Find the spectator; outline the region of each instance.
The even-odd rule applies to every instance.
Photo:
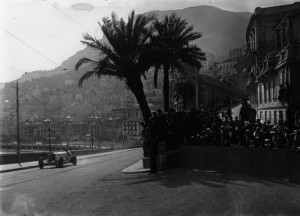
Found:
[[[290,100],[291,91],[291,87],[287,81],[285,84],[285,102],[289,104]]]
[[[286,93],[286,89],[283,84],[280,84],[279,94],[278,99],[282,104],[284,107],[285,105],[285,101]]]
[[[229,105],[226,113],[227,115],[227,119],[228,117],[231,121],[232,119],[232,111],[230,106]]]

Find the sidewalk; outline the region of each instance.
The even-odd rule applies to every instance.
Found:
[[[150,169],[148,168],[143,168],[143,161],[141,160],[136,163],[127,168],[126,167],[123,171],[122,169],[122,173],[130,174],[133,173],[149,173],[150,171]]]
[[[0,165],[0,173],[2,173],[14,171],[26,169],[34,168],[38,167],[38,161],[32,161],[32,162],[16,163],[12,164],[8,164]],[[133,150],[131,149],[123,149],[125,150],[121,150],[108,152],[94,154],[77,156],[77,160],[79,160],[91,158],[98,157],[106,155],[113,154],[117,152],[128,151]]]

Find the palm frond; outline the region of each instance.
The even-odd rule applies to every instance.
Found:
[[[88,79],[96,74],[96,71],[90,71],[86,72],[79,80],[78,85],[80,87],[82,87],[84,81]]]
[[[77,70],[84,64],[89,63],[96,64],[97,62],[88,58],[84,58],[86,57],[79,59],[75,66],[75,70]]]

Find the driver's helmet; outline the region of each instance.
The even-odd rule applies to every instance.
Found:
[[[71,153],[68,148],[65,148],[65,150],[70,157]]]

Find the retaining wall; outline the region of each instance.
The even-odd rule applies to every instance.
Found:
[[[264,177],[268,177],[289,178],[292,182],[300,184],[300,154],[295,151],[288,151],[285,149],[276,149],[254,148],[237,148],[231,147],[209,146],[185,146],[180,148],[179,155],[180,165],[193,168],[202,169],[226,171],[231,172],[235,172]]]

